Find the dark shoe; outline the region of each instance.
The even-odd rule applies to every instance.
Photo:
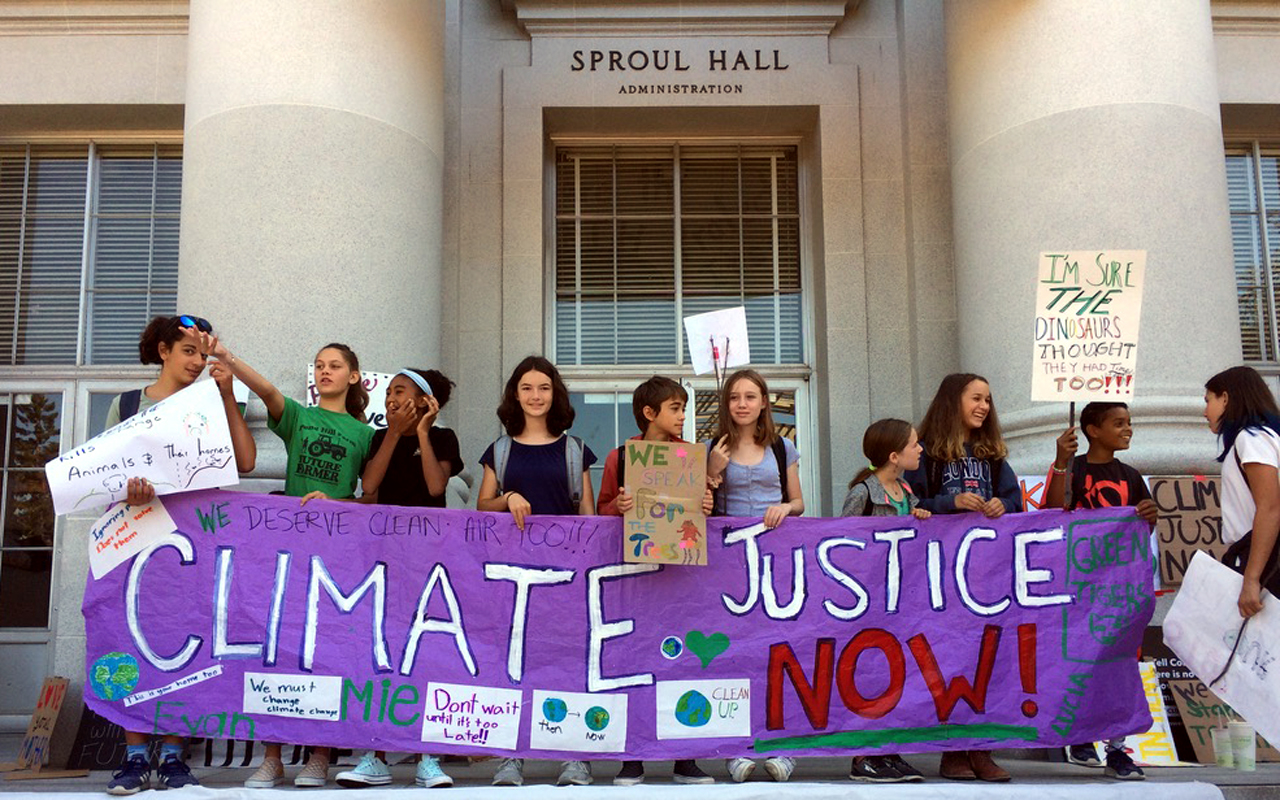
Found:
[[[614,785],[621,786],[630,786],[637,785],[644,782],[645,777],[643,762],[636,760],[634,761],[625,761],[613,781]]]
[[[850,769],[850,779],[855,781],[875,783],[899,783],[905,780],[901,774],[887,758],[880,756],[853,757]]]
[[[711,784],[715,782],[714,778],[698,767],[695,760],[676,760],[673,769],[673,781],[678,784]]]
[[[989,751],[972,750],[968,753],[970,765],[974,774],[979,780],[987,782],[1008,782],[1012,777],[994,762]]]
[[[1066,760],[1070,763],[1080,766],[1097,768],[1102,767],[1102,762],[1098,757],[1095,744],[1090,743],[1073,745],[1066,747]]]
[[[108,783],[106,791],[113,795],[132,795],[142,790],[150,788],[150,767],[149,760],[144,756],[136,756],[123,763],[119,770],[114,773],[112,781]]]
[[[947,780],[968,781],[976,780],[977,776],[969,761],[968,751],[952,751],[943,753],[940,766],[940,775]]]
[[[1130,756],[1123,749],[1107,752],[1106,765],[1104,775],[1120,780],[1135,781],[1145,780],[1145,772],[1135,764]]]
[[[891,754],[884,757],[885,760],[903,776],[904,782],[923,782],[924,778],[923,774],[897,754]]]
[[[188,786],[200,786],[199,782],[192,774],[185,762],[179,758],[170,756],[164,759],[158,768],[159,789],[176,789]]]

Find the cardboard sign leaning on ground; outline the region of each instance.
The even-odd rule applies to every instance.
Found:
[[[1214,680],[1231,659],[1227,673],[1211,687],[1268,741],[1280,741],[1280,671],[1272,668],[1280,636],[1280,602],[1264,590],[1263,610],[1250,618],[1242,633],[1237,604],[1243,577],[1203,552],[1196,552],[1163,625],[1166,643],[1200,679],[1208,683]],[[1239,644],[1231,655],[1238,637]]]
[[[1197,762],[1208,764],[1215,763],[1210,733],[1211,728],[1225,726],[1228,722],[1239,721],[1243,719],[1230,705],[1224,702],[1199,678],[1170,680],[1170,686],[1177,710],[1187,731]],[[1261,762],[1280,762],[1280,754],[1260,733],[1257,738],[1256,761]]]
[[[625,562],[689,565],[707,565],[707,521],[703,511],[703,501],[706,489],[706,448],[703,444],[630,440],[625,445],[625,485],[635,504],[631,512],[623,515],[623,546]]]
[[[1179,586],[1195,552],[1204,551],[1216,560],[1220,560],[1227,548],[1221,537],[1220,476],[1153,476],[1148,479],[1153,500],[1159,508],[1159,517],[1155,527],[1158,544],[1158,557],[1161,585],[1166,588]]]
[[[89,440],[84,445],[47,463],[45,469],[56,512],[60,515],[104,506],[126,498],[128,478],[137,477],[147,478],[159,496],[199,489],[236,485],[239,481],[226,414],[218,387],[212,379],[198,381]]]
[[[621,563],[622,518],[530,516],[520,531],[508,514],[354,504],[210,490],[178,495],[165,502],[179,529],[86,589],[86,702],[97,712],[131,730],[392,750],[558,758],[589,757],[647,759],[936,751],[950,749],[1056,746],[1149,730],[1152,724],[1135,655],[1154,606],[1148,526],[1126,510],[1044,511],[990,519],[972,514],[907,517],[790,518],[772,531],[752,519],[712,518],[709,566],[693,569]]]
[[[1133,398],[1137,348],[1146,252],[1117,250],[1048,251],[1040,254],[1034,324],[1032,395],[1033,401],[1127,401]]]

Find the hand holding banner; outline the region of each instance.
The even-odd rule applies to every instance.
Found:
[[[200,380],[98,435],[82,446],[47,463],[45,470],[57,514],[101,507],[126,498],[128,478],[143,477],[153,485],[158,495],[237,484],[238,480],[231,437],[219,389],[213,380]]]

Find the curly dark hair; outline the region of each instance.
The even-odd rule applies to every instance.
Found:
[[[183,340],[186,335],[177,316],[155,316],[149,323],[140,336],[138,348],[141,363],[145,365],[159,365],[163,363],[159,350],[160,345],[164,344],[170,349],[177,343]]]
[[[501,402],[496,412],[508,435],[515,437],[524,431],[525,424],[524,413],[518,398],[518,388],[521,378],[528,373],[536,371],[551,377],[553,393],[552,403],[547,416],[548,431],[557,437],[571,427],[575,417],[575,412],[570,402],[568,390],[555,366],[543,356],[528,356],[516,366],[506,384]]]

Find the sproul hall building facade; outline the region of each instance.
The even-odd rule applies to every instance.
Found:
[[[713,407],[714,379],[693,374],[680,320],[688,314],[745,304],[753,363],[770,381],[776,411],[798,443],[808,513],[833,514],[861,458],[861,432],[871,420],[890,415],[919,420],[941,376],[960,369],[988,376],[1019,474],[1043,477],[1066,407],[1029,402],[1034,266],[1043,249],[1140,249],[1148,252],[1132,462],[1151,474],[1215,472],[1213,441],[1200,418],[1203,379],[1242,360],[1276,374],[1280,351],[1274,304],[1280,228],[1280,3],[1257,0],[805,0],[717,2],[517,0],[192,0],[14,0],[0,4],[0,416],[4,428],[0,586],[0,726],[23,726],[44,674],[83,675],[82,591],[90,514],[55,520],[42,485],[42,463],[99,431],[111,396],[154,377],[137,363],[136,336],[154,313],[207,316],[234,351],[299,399],[310,359],[329,340],[351,343],[371,371],[438,366],[459,384],[441,420],[458,432],[470,474],[499,429],[494,411],[506,375],[524,355],[543,352],[563,369],[579,413],[575,430],[600,454],[631,433],[630,389],[654,372],[680,377],[693,393],[688,435]],[[248,410],[261,450],[248,489],[276,488],[285,459],[256,399]]]

